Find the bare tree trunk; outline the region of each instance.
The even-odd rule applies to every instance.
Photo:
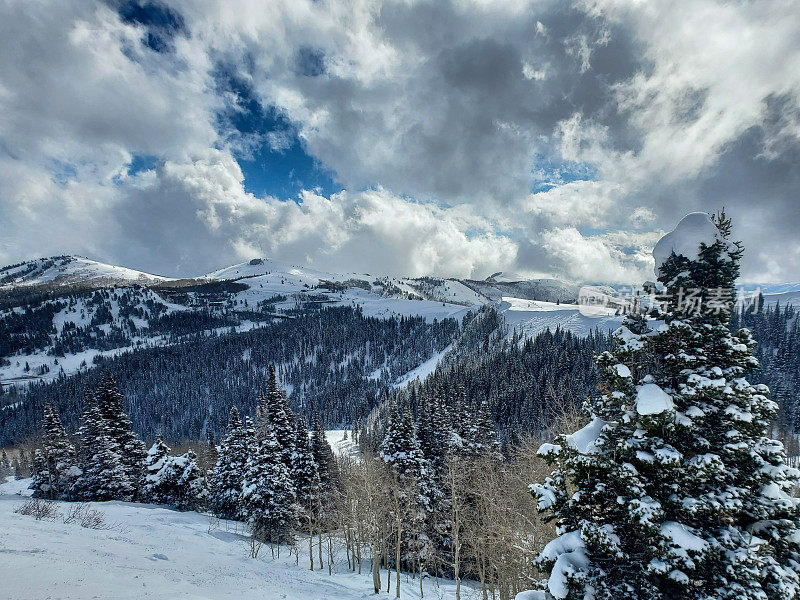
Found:
[[[332,566],[334,557],[332,540],[333,538],[333,533],[331,533],[327,536],[328,538],[328,572],[330,576],[332,573]]]
[[[358,574],[361,574],[362,565],[361,542],[362,542],[361,538],[361,534],[359,531],[359,540],[356,546],[357,559],[358,569]],[[360,523],[359,528],[360,530]]]
[[[371,550],[372,554],[371,560],[372,562],[372,572],[374,591],[375,594],[379,594],[381,590],[380,567],[381,554],[380,552],[378,543],[373,543]]]
[[[400,512],[399,499],[396,504],[396,525],[397,527],[396,531],[397,535],[396,548],[396,557],[395,555],[396,563],[395,567],[396,573],[396,598],[400,598],[400,574],[401,550],[402,518]]]
[[[314,569],[314,563],[313,540],[313,520],[311,516],[309,516],[309,539],[308,537],[309,545],[309,549],[310,569],[313,573]]]

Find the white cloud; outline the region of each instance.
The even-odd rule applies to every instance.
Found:
[[[468,235],[465,224],[481,224],[491,232],[491,224],[472,214],[465,214],[462,208],[446,209],[401,198],[381,188],[359,192],[342,192],[329,198],[309,191],[304,192],[298,202],[256,197],[242,189],[243,176],[237,163],[227,152],[215,151],[203,158],[189,162],[166,162],[144,188],[131,190],[118,208],[117,221],[126,224],[125,232],[135,237],[143,262],[150,261],[150,269],[161,272],[178,273],[190,264],[202,271],[209,271],[223,264],[263,255],[290,262],[305,261],[323,269],[340,270],[344,267],[362,272],[414,275],[434,273],[458,276],[484,276],[512,265],[516,255],[516,243],[507,237],[485,232]],[[181,236],[195,231],[191,246],[194,255],[185,255],[186,244],[180,244]],[[137,214],[144,207],[151,218],[146,226],[139,226]],[[161,250],[150,258],[154,247]]]
[[[652,278],[653,266],[652,256],[640,245],[634,250],[627,253],[620,249],[621,240],[613,234],[607,235],[584,236],[575,227],[565,227],[542,232],[542,245],[561,267],[563,274],[572,279],[584,282],[601,282],[633,284]],[[635,241],[628,236],[623,235],[630,242]]]
[[[257,0],[171,2],[184,18],[188,33],[173,37],[173,52],[157,53],[146,47],[143,28],[123,23],[107,4],[82,0],[67,3],[10,1],[0,10],[0,262],[66,250],[166,272],[207,270],[258,252],[292,261],[312,261],[320,267],[417,274],[480,275],[496,270],[557,271],[571,278],[625,280],[648,271],[647,246],[660,229],[670,229],[683,212],[727,205],[748,248],[746,275],[750,278],[796,278],[800,254],[791,234],[800,218],[795,207],[800,123],[800,10],[796,2],[720,3],[707,0],[668,3],[592,0],[568,11],[558,2],[402,2],[278,0],[266,11]],[[233,156],[242,137],[219,129],[215,113],[232,99],[217,94],[211,72],[220,60],[250,84],[264,104],[276,107],[296,125],[305,148],[347,188],[329,198],[307,190],[299,199],[258,198],[244,191],[241,170]],[[588,163],[592,181],[559,181],[546,192],[530,193],[542,171],[581,169]],[[128,176],[131,158],[144,154],[159,158],[156,170]],[[299,62],[303,52],[312,52],[326,72],[312,77]],[[753,191],[746,194],[730,180],[753,167]],[[280,130],[260,137],[279,151],[292,142]],[[759,135],[751,148],[742,141],[755,130]]]

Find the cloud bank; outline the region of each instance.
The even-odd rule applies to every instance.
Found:
[[[727,208],[747,249],[743,275],[752,282],[799,279],[800,173],[800,8],[795,2],[729,3],[701,0],[667,3],[600,0],[575,3],[547,2],[306,0],[254,1],[27,2],[10,0],[0,6],[0,263],[48,254],[70,251],[167,275],[196,274],[258,255],[335,270],[483,277],[499,270],[588,281],[633,282],[652,277],[651,245],[686,212]],[[294,173],[290,148],[300,148],[314,169],[332,174],[341,192],[308,187],[285,198],[254,190],[251,181]],[[253,118],[255,113],[273,115],[269,126]],[[276,161],[254,159],[264,147]]]

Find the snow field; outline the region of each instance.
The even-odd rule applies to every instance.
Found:
[[[97,598],[107,600],[149,599],[172,600],[352,600],[366,598],[394,598],[394,573],[391,593],[386,593],[386,572],[382,571],[383,592],[377,596],[372,593],[371,575],[366,561],[361,575],[348,571],[344,548],[337,553],[333,575],[327,575],[327,561],[324,570],[308,570],[307,540],[299,540],[299,565],[286,546],[280,548],[280,557],[273,558],[269,547],[265,545],[256,559],[251,559],[243,524],[219,520],[194,512],[179,512],[154,505],[118,502],[93,502],[90,507],[104,513],[108,529],[86,529],[75,523],[64,524],[61,519],[36,521],[34,517],[16,514],[14,510],[26,500],[16,492],[24,492],[29,480],[0,484],[0,598],[11,600],[87,600]],[[447,600],[455,598],[455,585],[452,581],[424,579],[424,598]],[[419,582],[401,573],[401,599],[419,600]],[[481,592],[462,584],[462,599],[478,598]],[[57,502],[59,511],[65,515],[75,503]]]

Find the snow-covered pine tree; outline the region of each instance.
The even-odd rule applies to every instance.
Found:
[[[502,455],[495,425],[487,399],[484,398],[478,405],[473,417],[466,424],[464,428],[463,445],[459,450],[462,456],[474,457],[483,456],[498,460],[502,459]]]
[[[178,476],[173,506],[181,510],[199,510],[204,507],[208,498],[208,492],[205,475],[197,462],[197,457],[194,451],[190,449],[184,454],[170,459]]]
[[[308,522],[317,508],[320,492],[320,485],[319,470],[313,454],[309,433],[302,421],[298,420],[296,424],[296,431],[292,464],[291,476],[296,492],[296,500],[300,510],[300,517]]]
[[[140,498],[143,502],[159,504],[171,504],[171,483],[168,478],[169,473],[165,468],[169,460],[171,450],[159,436],[148,451],[146,457],[142,480],[140,487]]]
[[[105,420],[101,414],[95,397],[91,392],[87,392],[84,399],[84,407],[81,426],[78,433],[80,444],[79,458],[81,474],[76,480],[73,486],[73,498],[81,500],[130,500],[134,492],[134,488],[120,457],[115,450],[119,446],[112,442],[107,433]]]
[[[15,456],[11,461],[11,468],[12,474],[16,480],[23,479],[24,475],[22,471],[22,467],[19,459]]]
[[[747,330],[730,333],[729,325],[741,248],[729,240],[731,222],[721,215],[713,220],[705,213],[692,213],[654,249],[658,278],[665,290],[657,316],[665,322],[651,333],[632,322],[617,332],[615,349],[598,357],[606,392],[589,407],[591,423],[577,432],[540,448],[540,453],[559,466],[544,483],[530,486],[539,499],[539,506],[557,519],[559,536],[544,547],[538,563],[550,574],[541,593],[542,598],[687,599],[793,600],[800,596],[800,517],[797,500],[789,495],[800,474],[787,466],[781,444],[767,436],[777,406],[766,397],[766,386],[752,386],[743,376],[758,363],[751,354],[753,343]],[[640,356],[650,355],[645,375]]]
[[[232,407],[228,422],[228,432],[219,446],[219,455],[216,465],[209,475],[210,506],[214,514],[222,518],[233,519],[242,519],[241,490],[248,458],[254,450],[255,440],[255,434],[253,426],[249,419],[244,424],[240,419],[237,408]]]
[[[33,491],[33,496],[51,499],[69,499],[71,494],[71,488],[80,471],[76,465],[75,448],[67,436],[56,408],[51,404],[46,404],[44,411],[42,442],[42,447],[36,450],[34,460],[33,479],[30,487]]]
[[[401,416],[397,406],[394,402],[390,409],[389,421],[378,457],[390,468],[394,481],[392,492],[394,501],[392,511],[395,520],[394,537],[396,544],[396,569],[402,563],[412,566],[427,562],[433,551],[430,535],[427,530],[427,516],[433,512],[432,497],[434,493],[434,484],[430,468],[421,450],[410,410],[405,410]]]
[[[298,420],[296,426],[296,432],[292,464],[291,476],[296,494],[296,517],[299,524],[308,534],[308,547],[311,570],[314,570],[314,560],[313,543],[315,531],[321,511],[321,492],[318,466],[314,458],[310,436],[303,422]]]
[[[169,505],[182,510],[193,510],[201,508],[207,496],[204,474],[197,464],[195,453],[191,450],[180,456],[170,456],[171,449],[159,437],[147,453],[145,465],[145,472],[140,489],[140,498],[146,502]]]
[[[447,411],[440,394],[434,392],[433,398],[422,398],[420,406],[417,431],[421,452],[428,463],[435,478],[440,480],[443,476],[451,437],[450,425],[447,416]]]
[[[254,451],[249,458],[246,467],[242,490],[243,507],[254,537],[260,540],[275,543],[284,543],[291,540],[295,519],[294,507],[295,501],[294,488],[288,470],[282,461],[281,449],[270,428],[258,432],[258,439]]]
[[[390,409],[389,418],[384,439],[381,445],[379,456],[385,463],[391,467],[400,480],[419,480],[421,472],[426,466],[426,462],[420,447],[413,421],[410,412],[406,410],[401,415],[397,404],[393,403]]]
[[[274,363],[269,365],[268,378],[263,398],[273,433],[281,450],[281,459],[286,468],[291,470],[295,436],[295,417],[288,404],[287,397],[278,384]]]
[[[0,454],[0,483],[5,483],[6,479],[13,474],[12,468],[5,449],[2,449],[2,452]]]
[[[313,456],[318,468],[320,483],[323,490],[323,495],[330,493],[337,489],[339,484],[338,468],[335,457],[329,443],[328,443],[319,413],[315,411],[312,420],[311,445]]]
[[[446,485],[451,437],[451,427],[441,390],[434,389],[431,398],[423,398],[421,402],[417,427],[420,449],[428,467],[428,476],[425,484],[430,502],[429,508],[425,510],[424,518],[425,522],[423,531],[430,545],[422,550],[438,557],[439,568],[451,545],[449,535],[451,528],[449,517],[451,504]],[[422,562],[426,569],[430,567],[430,559]]]
[[[105,421],[107,434],[113,446],[113,450],[119,454],[131,485],[136,488],[140,480],[147,451],[145,445],[132,430],[130,419],[124,409],[122,402],[124,397],[118,388],[110,371],[105,369],[96,391],[97,402],[101,415]]]

